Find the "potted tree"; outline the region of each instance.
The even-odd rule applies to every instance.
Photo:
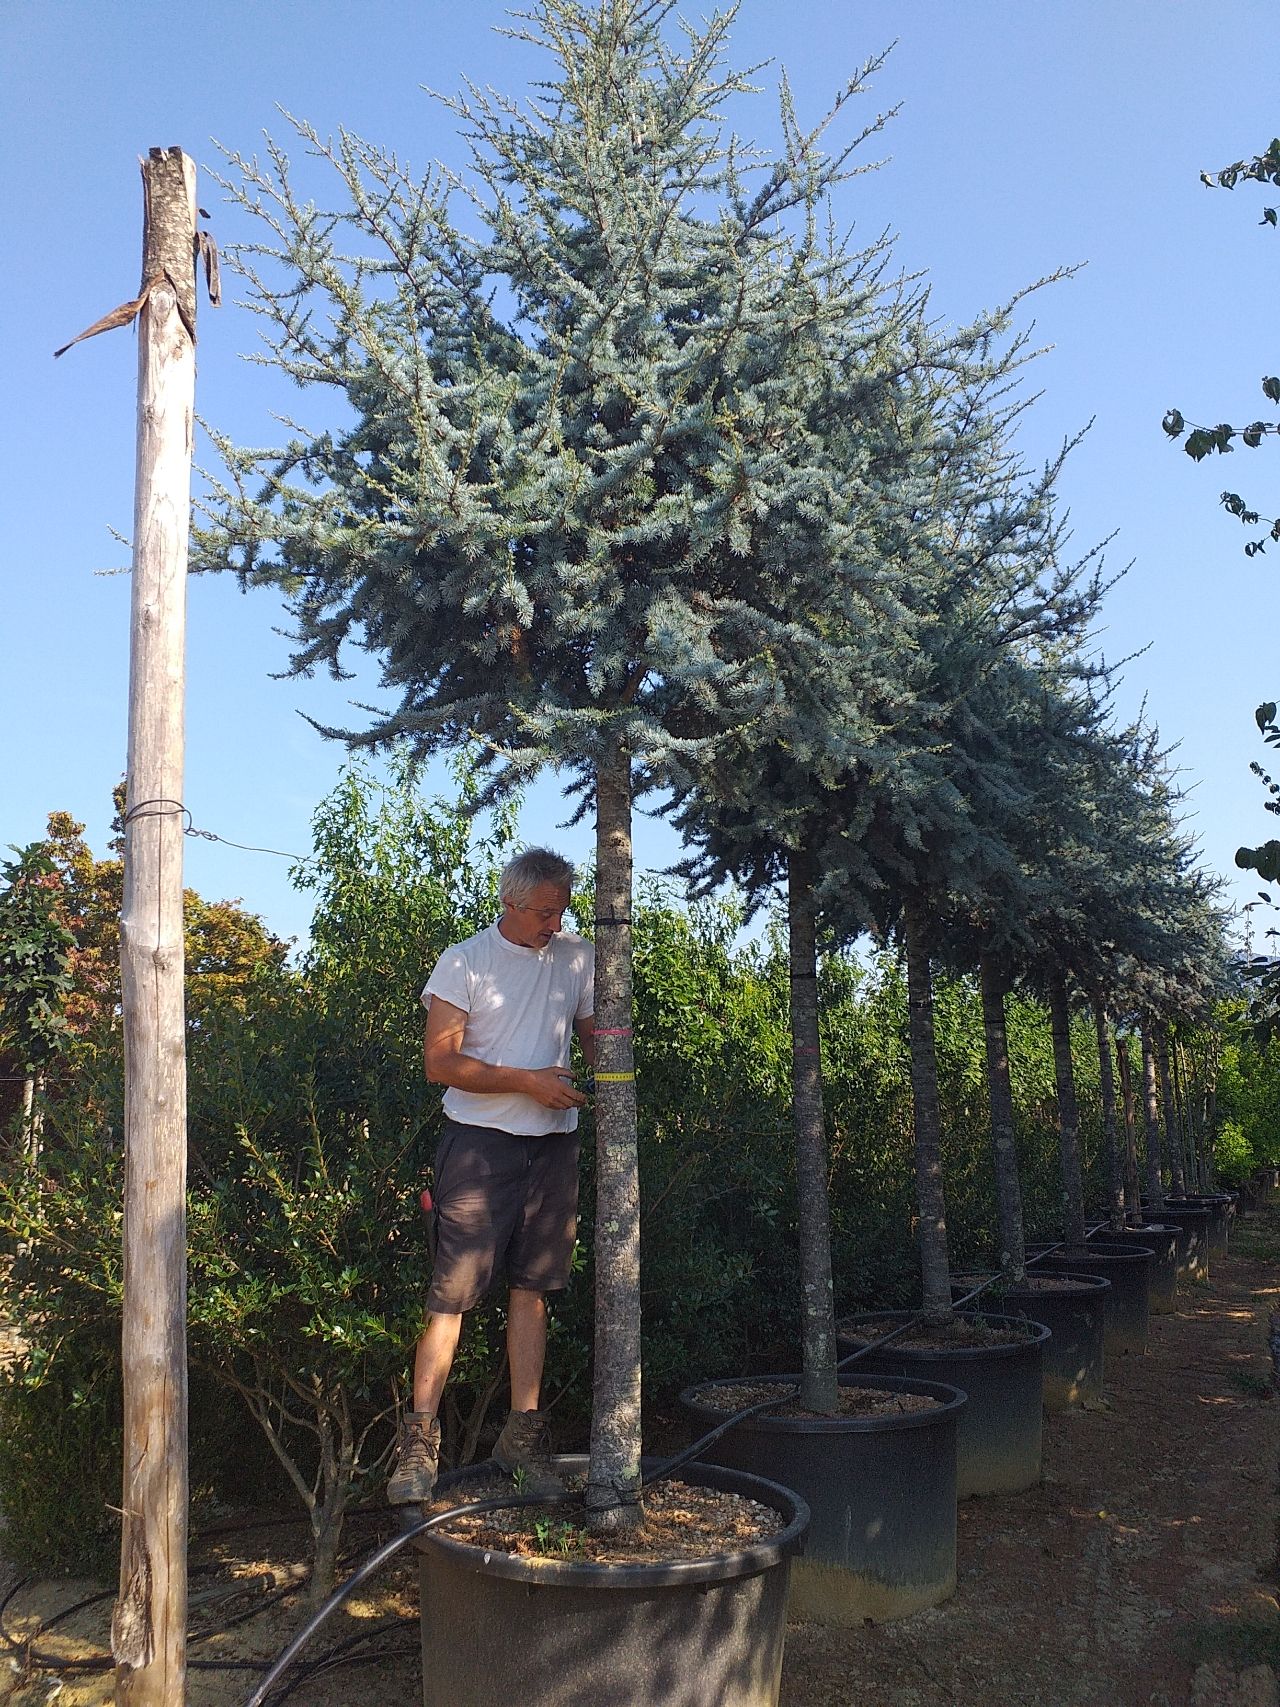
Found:
[[[394,159],[346,134],[331,146],[301,125],[305,146],[336,170],[344,205],[323,218],[293,191],[285,154],[273,146],[266,167],[233,154],[232,198],[268,231],[239,255],[269,333],[269,358],[304,384],[332,387],[349,405],[351,425],[264,455],[221,445],[230,473],[203,537],[204,561],[288,590],[300,637],[295,669],[336,668],[349,641],[373,648],[399,705],[347,740],[370,749],[406,738],[419,756],[473,738],[487,750],[489,799],[551,762],[596,824],[596,1323],[586,1531],[620,1545],[641,1523],[639,1208],[630,978],[631,816],[636,791],[658,787],[682,758],[771,711],[778,652],[826,646],[820,613],[846,593],[851,506],[821,460],[819,434],[864,400],[833,385],[827,363],[877,291],[875,258],[830,253],[812,214],[849,167],[854,142],[826,154],[783,97],[784,156],[750,181],[718,130],[721,108],[747,81],[722,63],[728,20],[718,16],[676,48],[666,38],[667,0],[540,0],[518,31],[552,58],[537,103],[522,111],[475,88],[451,105],[472,146],[480,237],[455,222],[449,173],[410,180]],[[687,1665],[707,1702],[772,1699],[780,1650],[777,1583],[797,1535],[798,1502],[757,1487],[769,1528],[788,1538],[769,1552],[776,1587],[760,1588],[760,1552],[735,1546],[724,1569],[724,1619],[743,1639],[717,1670],[701,1647]],[[526,1695],[528,1646],[506,1640],[504,1591],[494,1588],[490,1667],[452,1702]],[[486,1564],[474,1547],[464,1568],[487,1583],[520,1577],[547,1592],[546,1642],[577,1645],[576,1624],[554,1624],[556,1567]],[[628,1652],[591,1641],[600,1695],[632,1681]],[[603,1619],[599,1588],[625,1593],[630,1566],[590,1566],[593,1624]],[[431,1541],[427,1611],[447,1601],[438,1576],[454,1543]],[[649,1560],[632,1580],[643,1598],[655,1587]],[[433,1643],[459,1636],[448,1620],[431,1624]],[[713,1608],[707,1577],[691,1590]]]

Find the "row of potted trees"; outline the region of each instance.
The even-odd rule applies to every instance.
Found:
[[[1040,1479],[1043,1412],[1100,1400],[1105,1360],[1145,1352],[1151,1314],[1173,1310],[1177,1285],[1206,1279],[1209,1259],[1225,1251],[1232,1194],[1164,1191],[1159,1172],[1160,1202],[1121,1203],[1123,1212],[1052,1245],[1026,1247],[1019,1224],[1010,1240],[1023,1259],[986,1273],[948,1278],[948,1297],[913,1311],[882,1311],[807,1325],[801,1371],[709,1381],[687,1389],[681,1400],[694,1432],[720,1430],[685,1476],[755,1499],[776,1514],[774,1533],[715,1558],[623,1565],[489,1553],[437,1535],[421,1546],[425,1698],[428,1705],[499,1699],[522,1677],[546,1681],[525,1698],[559,1700],[556,1689],[591,1657],[583,1699],[619,1702],[776,1703],[786,1615],[848,1626],[900,1617],[943,1601],[956,1589],[957,1499],[1026,1490]],[[813,1275],[814,1251],[829,1252],[825,1201],[801,1194],[801,1233]],[[505,1634],[536,1617],[538,1640],[513,1652]],[[798,1152],[814,1140],[810,1106],[797,1099]],[[810,1283],[829,1302],[830,1259]],[[1112,1129],[1112,1173],[1125,1172]],[[940,1181],[930,1180],[931,1202],[940,1207]],[[455,1494],[465,1499],[470,1476],[464,1472]],[[815,1367],[829,1332],[827,1367]],[[932,1230],[945,1240],[944,1212]],[[799,1023],[798,1057],[809,1030]],[[744,1407],[755,1413],[724,1427]]]

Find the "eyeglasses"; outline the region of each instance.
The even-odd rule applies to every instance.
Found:
[[[545,923],[562,916],[566,908],[536,908],[520,905],[518,910],[530,913],[541,922]]]

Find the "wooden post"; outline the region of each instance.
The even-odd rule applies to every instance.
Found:
[[[121,944],[126,1071],[123,1360],[124,1406],[123,1524],[120,1587],[112,1627],[117,1702],[135,1707],[176,1707],[185,1700],[187,1587],[186,1138],[183,907],[184,637],[195,375],[195,166],[180,149],[153,149],[142,165],[144,187],[143,304],[139,325],[138,413],[131,627],[128,775]]]

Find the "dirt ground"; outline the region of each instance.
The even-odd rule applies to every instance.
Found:
[[[783,1707],[1279,1707],[1280,1619],[1277,1541],[1280,1401],[1272,1397],[1267,1315],[1280,1305],[1280,1212],[1271,1210],[1236,1225],[1231,1253],[1206,1286],[1181,1291],[1178,1314],[1153,1320],[1149,1355],[1113,1362],[1103,1408],[1047,1419],[1044,1482],[1024,1495],[967,1501],[960,1511],[959,1592],[944,1606],[896,1623],[839,1631],[798,1623],[789,1630],[782,1693]],[[212,1632],[192,1643],[189,1699],[194,1707],[233,1707],[249,1694],[262,1656],[271,1657],[300,1625],[305,1609],[289,1585],[299,1568],[297,1528],[266,1526],[228,1534],[201,1555],[212,1569],[193,1573],[194,1626]],[[49,1627],[49,1619],[103,1585],[62,1581],[23,1585],[3,1613],[0,1700],[20,1707],[57,1700],[59,1707],[98,1707],[112,1700],[109,1673],[56,1670],[41,1659],[84,1660],[106,1653],[109,1598]],[[420,1698],[415,1576],[408,1564],[393,1570],[328,1624],[307,1659],[378,1631],[351,1651],[393,1657],[308,1676],[289,1698],[316,1707],[415,1707]],[[370,1521],[354,1523],[347,1537],[353,1564],[384,1533]],[[204,1670],[209,1660],[242,1662],[244,1670]],[[16,1580],[5,1567],[0,1592]]]

